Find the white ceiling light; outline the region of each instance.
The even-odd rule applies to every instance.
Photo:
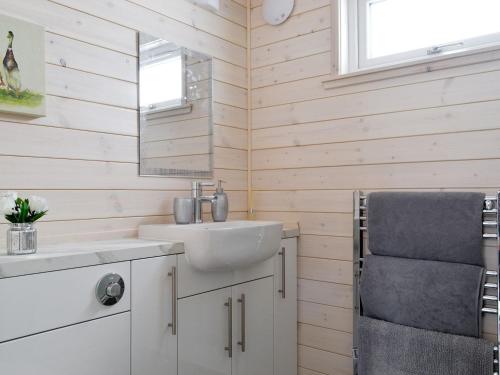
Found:
[[[294,0],[264,0],[262,8],[263,16],[264,20],[268,23],[272,25],[278,25],[286,21],[292,12],[294,7]]]
[[[214,11],[218,11],[220,8],[220,0],[188,0],[194,4],[209,10]]]

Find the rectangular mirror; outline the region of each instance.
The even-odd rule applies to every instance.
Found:
[[[201,178],[208,178],[212,177],[213,161],[212,131],[212,57],[181,47],[169,41],[139,32],[138,42],[139,62],[139,155],[141,176],[167,176]]]

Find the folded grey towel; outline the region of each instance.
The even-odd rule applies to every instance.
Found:
[[[363,311],[363,315],[407,326],[466,336],[480,337],[481,332],[481,318],[482,286],[484,274],[484,269],[478,266],[462,264],[369,255],[363,261],[361,277],[360,294]]]
[[[481,339],[448,334],[407,327],[369,318],[362,316],[359,320],[359,352],[358,371],[359,375],[493,375],[493,344]]]
[[[485,265],[481,254],[482,240],[482,212],[484,201],[484,193],[452,192],[376,192],[369,194],[367,203],[368,217],[369,249],[374,254],[418,259],[435,260],[480,265]]]

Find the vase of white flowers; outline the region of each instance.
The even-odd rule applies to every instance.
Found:
[[[37,248],[37,230],[34,225],[35,222],[44,216],[48,210],[48,206],[47,202],[44,198],[33,196],[24,199],[19,197],[17,193],[13,192],[8,192],[0,195],[0,212],[5,215],[6,220],[10,222],[7,234],[7,253],[10,255],[17,255],[32,254],[36,252]]]

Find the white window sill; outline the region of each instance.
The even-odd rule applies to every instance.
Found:
[[[369,83],[403,77],[409,77],[414,76],[416,82],[420,80],[422,74],[464,66],[500,60],[500,45],[485,47],[467,51],[444,55],[431,57],[414,61],[393,65],[367,69],[340,75],[332,75],[329,79],[322,82],[323,86],[326,90],[336,89],[359,84]]]

